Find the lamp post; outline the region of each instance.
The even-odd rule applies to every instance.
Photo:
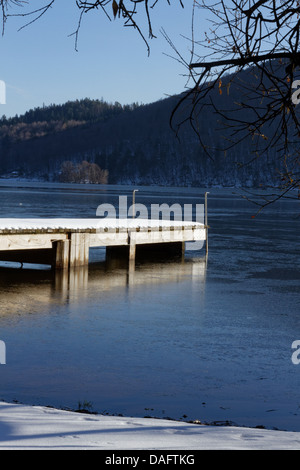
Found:
[[[208,253],[208,221],[207,204],[207,196],[209,193],[210,192],[205,192],[205,221],[206,237],[206,256]]]
[[[135,193],[140,190],[136,189],[135,189],[133,190],[132,203],[132,218],[135,218]]]

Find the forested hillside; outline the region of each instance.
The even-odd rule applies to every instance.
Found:
[[[0,173],[2,177],[11,175],[30,178],[39,178],[50,181],[72,181],[72,175],[79,174],[76,168],[87,168],[91,175],[100,174],[105,179],[82,176],[81,182],[95,182],[198,186],[220,185],[227,186],[254,186],[275,184],[278,176],[275,151],[254,160],[251,164],[245,164],[253,158],[250,140],[244,141],[226,153],[216,150],[210,159],[206,154],[188,123],[182,127],[178,139],[169,124],[169,117],[179,97],[172,97],[147,105],[132,104],[127,106],[122,106],[118,103],[110,104],[100,100],[85,99],[31,110],[23,115],[8,119],[4,117],[0,120]],[[216,147],[223,137],[223,132],[216,132],[217,125],[214,114],[203,112],[200,131],[204,137]],[[224,105],[225,100],[234,99],[234,89],[229,97],[226,92],[220,99]]]

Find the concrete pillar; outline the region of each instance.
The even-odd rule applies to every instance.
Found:
[[[129,233],[129,241],[128,239],[129,247],[129,262],[133,262],[135,261],[136,251],[136,242],[133,234],[131,233]]]
[[[69,268],[70,248],[70,240],[66,239],[67,240],[62,240],[54,241],[53,244],[54,257],[53,266],[56,269],[67,269]]]
[[[87,265],[89,261],[89,233],[78,233],[74,232],[76,233],[71,233],[70,246],[70,257],[69,266],[74,267]]]

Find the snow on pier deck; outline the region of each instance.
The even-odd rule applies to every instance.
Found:
[[[136,245],[155,245],[165,249],[169,246],[183,247],[185,242],[200,242],[200,248],[207,239],[207,226],[198,222],[144,219],[136,218],[128,219],[102,218],[89,219],[61,218],[1,218],[0,223],[0,260],[33,263],[50,264],[55,268],[62,269],[89,264],[89,248],[96,247],[127,247],[129,259],[135,261]]]

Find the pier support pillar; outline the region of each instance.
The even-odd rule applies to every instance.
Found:
[[[78,233],[74,232],[76,233],[71,233],[70,246],[70,255],[69,266],[74,267],[87,265],[89,261],[89,234],[85,233]]]
[[[131,233],[129,233],[129,241],[128,239],[129,247],[129,261],[130,263],[135,262],[136,252],[136,242],[133,234]]]
[[[54,256],[53,267],[56,269],[67,269],[69,268],[70,248],[70,240],[66,239],[67,240],[62,240],[54,241],[53,244]]]

